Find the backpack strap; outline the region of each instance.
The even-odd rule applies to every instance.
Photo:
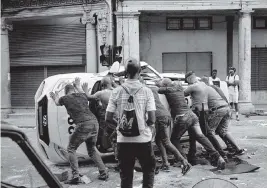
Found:
[[[124,90],[130,95],[128,101],[129,103],[133,103],[133,96],[143,88],[143,86],[142,86],[138,89],[137,89],[135,93],[131,94],[130,93],[127,88],[123,85],[121,85]]]

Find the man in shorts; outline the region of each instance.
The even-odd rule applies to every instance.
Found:
[[[228,85],[229,97],[229,101],[232,108],[232,109],[235,108],[236,116],[236,120],[239,121],[239,110],[238,106],[239,90],[239,77],[236,73],[236,69],[234,67],[230,67],[229,71],[229,75],[226,77],[226,81]]]

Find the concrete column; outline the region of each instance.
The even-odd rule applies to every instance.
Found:
[[[2,18],[1,23],[1,115],[2,117],[6,117],[7,114],[11,112],[11,100],[10,81],[10,62],[9,47],[8,30],[12,30],[12,25],[8,25]]]
[[[96,27],[92,23],[88,22],[86,24],[86,72],[89,73],[96,73],[98,70],[98,61],[97,44]]]
[[[241,113],[252,112],[255,110],[254,107],[251,102],[251,16],[252,10],[242,10],[240,11],[239,20],[239,53],[238,51],[239,59],[239,74],[240,80],[239,101],[239,105],[240,111]]]
[[[140,12],[118,12],[116,13],[117,23],[117,46],[121,46],[123,47],[122,51],[123,63],[130,57],[137,58],[135,59],[140,60],[139,41],[139,18]]]
[[[94,12],[88,11],[85,10],[83,15],[81,18],[81,23],[85,25],[86,33],[86,72],[89,73],[96,73],[98,70],[98,62],[97,43],[96,26],[96,21],[94,16]]]

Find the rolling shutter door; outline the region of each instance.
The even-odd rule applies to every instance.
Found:
[[[11,75],[11,104],[12,106],[21,107],[33,107],[34,105],[34,96],[39,86],[43,80],[44,78],[44,67],[38,66],[40,67],[23,67],[25,68],[17,67],[11,67],[11,71],[10,69]]]
[[[260,77],[259,82],[259,90],[267,90],[267,48],[261,48],[259,52],[259,79]]]
[[[51,67],[47,67],[47,75],[48,77],[51,76],[58,74],[73,73],[80,73],[85,72],[85,67],[83,66],[54,66],[56,67],[49,66]]]
[[[81,24],[75,25],[28,25],[25,26],[21,25],[14,25],[14,31],[10,32],[10,46],[11,66],[14,65],[16,66],[16,62],[20,62],[20,65],[24,63],[27,64],[30,58],[35,58],[33,60],[37,66],[51,64],[56,64],[59,59],[62,65],[62,60],[66,60],[65,64],[73,64],[66,58],[62,58],[61,55],[68,56],[78,56],[80,57],[86,53],[85,26]],[[41,59],[46,59],[44,60],[39,60],[38,62],[38,58]],[[13,57],[16,61],[12,61]],[[17,60],[20,58],[22,60]],[[79,62],[82,64],[82,61]]]
[[[252,48],[251,55],[251,86],[252,90],[267,90],[267,52],[267,48]]]
[[[251,89],[253,90],[257,90],[259,86],[258,84],[259,82],[259,77],[258,73],[259,71],[258,60],[259,62],[258,57],[258,50],[256,49],[252,49],[251,54]]]
[[[35,93],[41,82],[46,76],[62,73],[77,72],[84,72],[85,68],[86,54],[85,26],[81,24],[69,25],[71,24],[63,25],[23,25],[13,24],[14,30],[10,34],[9,39],[10,44],[11,78],[11,101],[12,107],[34,107],[34,100],[33,100]],[[45,71],[45,70],[47,70],[47,75]]]

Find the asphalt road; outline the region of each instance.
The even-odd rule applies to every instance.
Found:
[[[240,158],[244,159],[250,163],[261,167],[258,171],[251,173],[232,175],[216,175],[209,170],[214,168],[208,165],[197,165],[185,176],[181,176],[181,169],[176,167],[171,167],[171,172],[160,172],[155,178],[155,187],[158,188],[173,188],[171,187],[189,188],[193,187],[196,183],[204,179],[215,177],[230,181],[240,188],[267,188],[267,117],[258,117],[260,118],[253,117],[253,121],[250,119],[243,119],[237,123],[234,119],[230,127],[230,131],[237,141],[240,146],[247,149],[247,153]],[[12,182],[13,184],[20,185],[25,185],[28,187],[37,187],[45,184],[45,183],[32,166],[28,159],[23,155],[21,150],[11,140],[1,139],[1,177],[2,181]],[[86,164],[81,167],[81,173],[87,175],[93,181],[90,185],[90,187],[100,187],[106,188],[113,187],[119,187],[120,183],[119,173],[112,168],[110,168],[110,176],[109,180],[105,182],[97,180],[98,170],[93,164]],[[37,146],[36,129],[30,128],[21,128],[29,138],[34,147],[38,150]],[[46,163],[55,174],[69,170],[68,166],[59,167],[48,161],[43,157]],[[134,179],[134,187],[141,187],[142,173],[135,172]],[[88,185],[80,185],[78,186],[69,186],[72,187],[89,187]],[[115,165],[110,163],[106,166],[111,167]],[[229,180],[233,177],[237,178],[237,180]]]

